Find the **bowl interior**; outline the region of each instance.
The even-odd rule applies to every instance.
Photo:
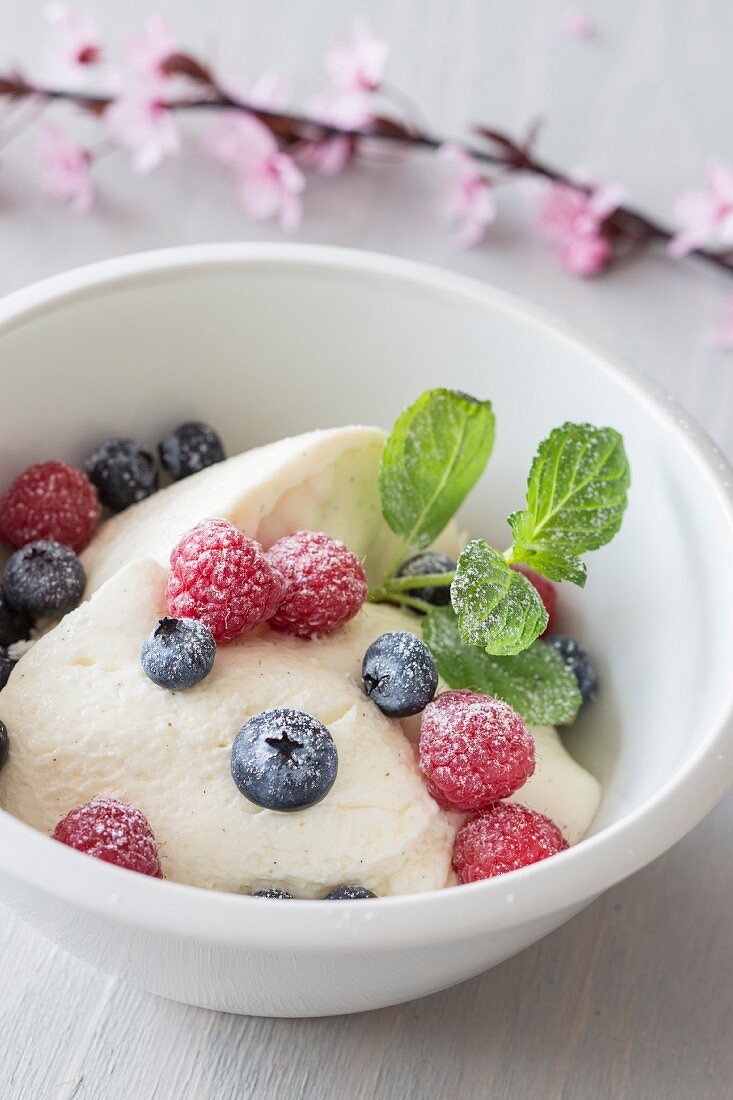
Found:
[[[398,411],[428,387],[446,385],[491,398],[498,418],[494,458],[462,517],[469,531],[507,545],[506,515],[522,503],[526,473],[538,440],[563,420],[585,420],[618,428],[624,435],[632,467],[631,501],[621,534],[611,546],[590,556],[587,589],[563,585],[560,629],[586,642],[603,679],[600,699],[567,734],[568,748],[605,783],[597,831],[653,796],[684,763],[728,699],[733,571],[720,569],[720,546],[730,544],[730,533],[717,486],[680,429],[637,384],[609,369],[603,357],[549,323],[527,315],[512,301],[466,284],[379,270],[377,266],[314,262],[305,255],[295,262],[235,261],[175,265],[79,289],[0,327],[1,362],[12,389],[13,418],[6,419],[0,443],[0,481],[5,484],[28,463],[53,456],[79,461],[92,445],[108,435],[129,435],[152,444],[180,420],[195,415],[221,430],[230,453],[310,428],[356,422],[389,425]]]

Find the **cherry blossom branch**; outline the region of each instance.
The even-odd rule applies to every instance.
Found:
[[[56,2],[52,12],[57,60],[65,65],[64,80],[30,80],[18,72],[0,76],[0,100],[12,105],[29,103],[27,114],[18,109],[0,134],[0,149],[31,123],[41,127],[45,190],[82,213],[90,208],[95,194],[90,168],[100,153],[71,141],[56,125],[39,118],[51,104],[68,104],[97,119],[106,131],[105,149],[127,149],[137,172],[147,172],[178,150],[181,139],[176,119],[187,112],[213,113],[217,119],[203,147],[235,172],[239,197],[246,213],[256,220],[277,216],[285,230],[298,224],[307,173],[336,174],[365,149],[377,145],[436,154],[452,175],[443,211],[454,223],[459,246],[476,245],[498,213],[494,185],[500,179],[522,175],[538,182],[534,229],[553,247],[562,266],[574,275],[590,276],[653,245],[663,246],[672,258],[692,256],[730,275],[733,269],[733,170],[712,162],[705,186],[681,196],[675,208],[683,227],[678,231],[624,202],[620,188],[558,169],[536,154],[538,124],[522,140],[487,125],[476,127],[471,141],[450,141],[415,121],[416,111],[383,80],[388,46],[374,37],[363,21],[355,24],[350,38],[333,46],[326,56],[327,88],[300,112],[286,109],[278,78],[268,73],[252,86],[217,76],[207,64],[182,48],[167,23],[155,15],[125,49],[126,70],[107,69],[114,94],[86,90],[88,72],[105,70],[104,50],[93,24]],[[733,305],[719,341],[733,347]],[[568,28],[573,37],[586,39],[593,30],[584,22],[582,34]]]

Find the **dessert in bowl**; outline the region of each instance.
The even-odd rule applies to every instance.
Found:
[[[77,632],[59,648],[64,623],[45,634],[14,670],[0,700],[12,701],[11,752],[3,776],[13,811],[39,828],[3,814],[3,897],[66,947],[164,994],[225,1009],[285,1015],[348,1011],[406,999],[472,975],[548,931],[613,882],[663,850],[702,815],[730,781],[730,752],[725,734],[731,704],[723,672],[731,578],[719,564],[731,550],[730,505],[717,464],[646,387],[552,325],[536,320],[495,292],[399,263],[317,250],[218,248],[128,260],[67,277],[9,301],[0,341],[14,378],[23,427],[6,440],[5,485],[32,463],[51,456],[78,464],[109,435],[131,436],[150,446],[168,428],[195,415],[218,427],[230,453],[318,428],[322,447],[332,425],[363,422],[388,425],[419,391],[446,384],[493,400],[499,431],[490,466],[460,516],[460,527],[502,548],[507,542],[506,516],[522,507],[528,460],[551,429],[567,420],[613,425],[623,432],[634,472],[634,493],[619,539],[595,556],[584,593],[563,584],[560,631],[583,640],[599,665],[602,690],[564,739],[580,773],[595,775],[604,792],[586,839],[536,864],[484,881],[446,889],[455,823],[427,790],[407,738],[365,693],[358,672],[371,642],[415,623],[413,613],[386,603],[369,604],[339,631],[311,641],[259,627],[244,640],[219,645],[210,673],[198,684],[174,696],[147,679],[140,662],[141,643],[166,611],[167,568],[173,543],[206,516],[222,515],[268,549],[295,530],[323,531],[349,544],[379,585],[390,551],[374,489],[341,494],[357,475],[347,464],[323,477],[297,449],[236,515],[209,484],[205,500],[167,529],[162,501],[191,495],[185,480],[136,507],[146,522],[109,521],[82,556],[92,597],[67,617]],[[274,705],[295,705],[333,731],[346,712],[366,716],[338,733],[339,773],[328,795],[307,810],[249,815],[282,822],[294,833],[311,814],[318,857],[310,867],[292,836],[281,844],[295,855],[280,880],[265,866],[274,848],[265,832],[243,857],[236,845],[195,849],[202,831],[213,835],[222,805],[239,815],[246,801],[229,769],[233,739],[244,720]],[[167,881],[110,867],[48,838],[60,815],[100,793],[133,801],[130,786],[152,820],[162,805],[160,857]],[[348,855],[354,842],[329,811],[342,783],[345,810],[369,816],[374,864],[358,879]],[[110,746],[99,736],[107,706],[129,723],[130,770],[125,784],[109,788]],[[209,790],[190,738],[220,706],[226,733]],[[391,763],[362,804],[355,748],[362,737]],[[77,762],[58,785],[52,745],[76,721]],[[287,700],[267,683],[251,688],[276,649],[278,674],[303,678]],[[13,741],[13,722],[44,764],[20,777]],[[351,902],[312,900],[353,882],[388,896]],[[272,884],[301,898],[281,903],[241,895]],[[230,492],[252,489],[263,455],[237,474]],[[376,791],[385,789],[393,826],[375,825]],[[206,829],[182,829],[191,798]],[[124,687],[117,693],[97,690],[117,669]],[[665,551],[647,563],[662,530]],[[99,362],[115,360],[101,386]],[[694,700],[681,689],[691,678],[698,686]],[[50,715],[61,723],[42,744]],[[372,436],[376,467],[383,436]],[[162,742],[170,721],[179,736]]]
[[[583,838],[599,805],[600,786],[566,751],[552,723],[570,724],[597,686],[594,668],[577,640],[548,635],[556,615],[557,588],[526,564],[583,582],[586,566],[576,552],[606,544],[621,524],[630,474],[621,439],[613,430],[566,424],[543,442],[529,478],[528,511],[511,521],[518,534],[504,556],[479,539],[464,543],[452,516],[483,472],[493,449],[495,417],[490,402],[439,388],[425,393],[399,417],[392,433],[355,427],[310,432],[227,459],[216,431],[199,421],[182,424],[157,447],[175,483],[159,490],[155,456],[134,440],[106,440],[78,467],[54,460],[31,465],[0,496],[0,531],[16,549],[6,564],[1,595],[8,612],[1,653],[6,669],[0,712],[11,752],[0,774],[0,801],[6,810],[58,840],[120,866],[195,886],[278,898],[328,898],[341,889],[369,897],[438,889],[523,867]],[[113,513],[98,529],[102,503]]]

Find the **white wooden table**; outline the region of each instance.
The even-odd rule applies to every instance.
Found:
[[[729,798],[671,853],[607,895],[548,939],[479,979],[419,1002],[362,1016],[310,1021],[268,1021],[221,1015],[156,999],[80,964],[0,910],[0,1097],[10,1100],[285,1097],[306,1100],[443,1097],[536,1100],[606,1097],[716,1100],[732,1093],[733,953],[730,916],[733,906],[733,796]],[[667,215],[675,193],[699,176],[707,155],[733,158],[730,112],[733,6],[725,0],[585,0],[576,6],[596,20],[599,34],[590,42],[571,41],[561,32],[566,0],[361,0],[275,0],[168,0],[158,6],[176,22],[187,45],[201,46],[251,77],[270,65],[292,75],[295,96],[314,88],[323,47],[361,9],[394,47],[389,77],[418,101],[433,124],[458,133],[464,121],[490,121],[516,130],[539,115],[546,119],[543,151],[563,166],[587,165],[624,185],[645,207]],[[418,160],[397,167],[374,164],[354,168],[349,180],[315,182],[307,198],[307,215],[296,238],[386,251],[434,262],[501,285],[557,313],[656,378],[688,407],[730,456],[733,452],[733,356],[713,351],[705,340],[730,286],[714,273],[679,269],[661,258],[646,258],[594,282],[576,281],[557,270],[551,255],[522,229],[522,204],[515,190],[501,191],[502,220],[477,251],[457,255],[430,210],[437,191],[427,164]],[[149,180],[134,179],[118,157],[103,165],[104,200],[86,220],[50,205],[35,193],[32,145],[20,138],[12,155],[0,153],[0,291],[5,292],[61,269],[120,253],[187,242],[278,237],[277,228],[251,226],[240,216],[223,173],[205,163],[194,142]],[[0,0],[3,60],[39,56],[40,6],[22,0]],[[149,9],[144,0],[95,0],[95,15],[118,39]]]

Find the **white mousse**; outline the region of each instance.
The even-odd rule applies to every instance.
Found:
[[[364,560],[369,579],[380,580],[399,543],[382,520],[377,477],[380,456],[386,433],[378,428],[352,426],[313,432],[283,440],[235,456],[168,487],[118,515],[105,524],[81,558],[87,574],[89,595],[121,568],[140,558],[152,558],[167,567],[171,550],[182,534],[206,517],[223,517],[267,547],[280,537],[300,528],[323,531],[345,543]],[[455,525],[451,523],[439,545],[454,555],[461,549]]]
[[[367,605],[348,626],[325,638],[308,642],[275,633],[266,627],[218,651],[212,673],[192,690],[175,695],[150,683],[140,666],[140,646],[165,608],[166,569],[171,548],[184,532],[206,516],[223,516],[266,545],[299,527],[326,531],[360,553],[372,577],[379,579],[397,544],[381,518],[376,475],[384,434],[375,428],[351,427],[310,433],[237,456],[166,489],[109,521],[83,556],[92,597],[25,652],[0,697],[0,716],[10,731],[11,755],[0,777],[0,802],[11,813],[48,834],[70,809],[100,794],[130,801],[146,814],[159,840],[164,873],[171,879],[204,887],[246,892],[276,884],[301,897],[316,897],[342,882],[359,882],[382,896],[444,887],[453,881],[450,863],[453,838],[462,817],[444,813],[429,796],[417,766],[414,746],[420,718],[401,723],[387,718],[363,694],[360,675],[362,656],[373,639],[390,630],[419,630],[419,620],[410,613],[383,605]],[[310,713],[329,727],[339,753],[339,771],[334,787],[321,803],[295,815],[262,810],[241,795],[230,776],[230,745],[247,717],[275,706],[290,706]],[[572,844],[586,834],[601,796],[597,782],[569,756],[553,728],[536,728],[537,772],[514,798],[553,817]],[[461,543],[456,526],[450,525],[439,547],[456,556]]]

